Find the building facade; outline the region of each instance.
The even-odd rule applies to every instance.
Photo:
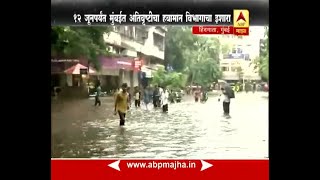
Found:
[[[220,62],[220,67],[222,71],[222,77],[224,80],[233,82],[238,81],[257,81],[262,80],[260,76],[257,69],[255,69],[254,60],[259,57],[260,53],[260,39],[264,38],[265,27],[256,27],[254,26],[250,28],[249,36],[245,36],[223,35],[218,37],[222,45],[228,45],[230,48],[228,53],[222,55],[222,58]]]
[[[113,76],[118,82],[117,86],[122,83],[127,83],[131,87],[143,85],[145,86],[148,79],[152,77],[152,72],[158,69],[155,67],[163,66],[164,62],[165,35],[167,31],[166,27],[156,26],[113,26],[112,32],[104,35],[104,40],[109,46],[109,51],[111,51],[112,55],[111,57],[104,57],[100,58],[102,66],[100,73],[101,76]],[[107,77],[101,83],[105,85],[111,82]]]

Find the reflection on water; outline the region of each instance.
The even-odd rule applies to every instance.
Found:
[[[196,104],[191,101],[186,101],[182,103],[169,105],[169,114],[163,114],[158,110],[132,109],[127,116],[126,126],[119,127],[119,121],[117,116],[112,115],[112,103],[106,100],[101,107],[93,107],[90,100],[84,100],[80,102],[75,102],[63,105],[63,109],[57,107],[53,107],[52,118],[52,157],[66,157],[106,158],[110,157],[115,158],[217,158],[263,158],[268,156],[268,101],[256,95],[238,95],[231,105],[232,119],[223,119],[221,109],[221,103],[218,103],[216,98],[212,98],[205,104]]]

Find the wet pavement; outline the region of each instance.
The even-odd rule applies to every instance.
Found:
[[[55,99],[52,103],[52,157],[57,158],[192,158],[225,159],[259,159],[268,157],[268,100],[263,93],[236,94],[236,98],[232,100],[230,110],[232,119],[225,119],[222,115],[222,103],[217,101],[218,97],[210,97],[206,104],[194,103],[190,97],[186,97],[182,103],[174,104],[169,104],[169,113],[165,114],[161,113],[160,109],[153,109],[151,104],[149,110],[132,108],[128,113],[125,127],[119,127],[119,117],[113,114],[113,103],[112,98],[102,98],[102,107],[93,107],[94,99],[90,99],[64,102]]]

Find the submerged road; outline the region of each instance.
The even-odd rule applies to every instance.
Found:
[[[93,99],[82,100],[63,102],[55,99],[52,103],[52,157],[57,158],[193,158],[224,159],[255,159],[268,158],[268,99],[262,96],[268,96],[264,93],[249,94],[236,94],[236,98],[232,100],[230,110],[232,119],[226,119],[222,117],[222,103],[217,101],[218,97],[209,97],[209,100],[204,104],[193,102],[191,97],[186,97],[182,103],[174,104],[169,104],[169,113],[165,114],[161,113],[160,109],[153,109],[151,104],[149,110],[132,108],[128,113],[125,127],[119,127],[119,121],[118,116],[113,115],[113,105],[112,98],[102,98],[102,107],[93,107]]]

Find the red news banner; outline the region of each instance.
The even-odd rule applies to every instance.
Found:
[[[240,36],[245,36],[249,35],[249,27],[243,28],[238,28],[231,26],[193,26],[192,29],[192,33],[195,34],[208,34],[206,35],[215,34],[224,34],[226,35],[230,34]]]
[[[109,179],[124,180],[140,178],[164,179],[165,178],[169,179],[190,178],[206,179],[229,180],[269,180],[269,160],[188,160],[184,159],[178,160],[143,160],[141,159],[137,160],[133,159],[121,160],[116,159],[108,160],[100,159],[102,160],[79,159],[75,160],[59,159],[51,159],[51,180],[104,180]]]

